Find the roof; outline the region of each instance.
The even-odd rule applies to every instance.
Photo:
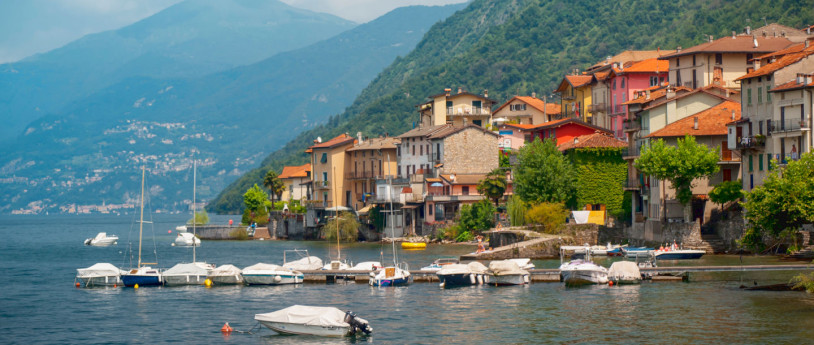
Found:
[[[554,103],[546,103],[542,100],[538,98],[534,97],[526,96],[515,96],[509,100],[494,111],[493,110],[493,114],[496,113],[502,109],[507,106],[515,100],[519,100],[536,109],[547,114],[561,114],[561,105]]]
[[[788,91],[806,88],[810,87],[814,87],[814,82],[806,84],[804,83],[798,83],[796,79],[791,81],[777,86],[770,90],[769,92],[773,92]]]
[[[490,101],[493,103],[497,103],[497,101],[493,99],[489,98],[485,95],[482,95],[469,92],[465,91],[457,92],[459,93],[454,93],[450,92],[448,96],[446,91],[441,93],[428,96],[428,98],[432,99],[443,96],[446,96],[447,99],[455,98],[455,97],[467,95],[476,97]]]
[[[602,72],[597,72],[593,74],[593,77],[598,81],[602,81],[604,80],[609,76],[610,72],[611,71],[606,71]]]
[[[567,124],[574,124],[589,128],[594,129],[601,132],[611,133],[611,131],[607,129],[596,126],[585,122],[575,118],[567,118],[558,120],[546,122],[535,126],[530,129],[534,130],[538,130],[554,128],[560,127]]]
[[[627,50],[607,59],[600,61],[592,66],[587,70],[593,70],[612,65],[614,63],[623,63],[631,61],[640,61],[652,58],[656,58],[662,55],[674,53],[674,50],[644,50],[640,51],[634,50]]]
[[[374,137],[362,141],[361,143],[357,142],[351,147],[345,150],[348,151],[377,150],[387,149],[391,149],[395,150],[400,143],[400,139],[393,137]]]
[[[628,143],[617,139],[606,133],[591,133],[593,134],[582,135],[574,138],[573,140],[562,143],[557,148],[561,151],[565,151],[570,149],[585,148],[621,148],[628,147]]]
[[[282,171],[278,178],[282,179],[293,178],[305,178],[309,176],[309,172],[311,172],[311,165],[312,164],[308,163],[300,166],[285,166]]]
[[[655,58],[624,64],[623,68],[617,68],[613,69],[613,74],[634,73],[655,73],[660,72],[667,73],[669,70],[669,61],[663,60],[659,60]]]
[[[768,75],[773,73],[792,64],[796,63],[814,53],[814,45],[799,52],[785,55],[775,61],[734,80],[743,80]]]
[[[486,174],[441,174],[440,177],[444,179],[444,181],[450,184],[457,185],[476,185],[482,180],[486,178]],[[454,176],[454,180],[453,182],[452,176]]]
[[[586,85],[590,84],[593,78],[593,75],[566,75],[557,90],[559,92],[566,90],[563,86],[566,82],[573,88],[577,88]]]
[[[704,93],[720,99],[724,101],[732,101],[732,99],[725,96],[712,91],[714,89],[727,90],[734,95],[736,92],[724,88],[716,85],[708,85],[707,87],[699,88],[688,92],[680,93],[676,92],[676,96],[672,98],[668,99],[664,97],[649,105],[643,108],[643,110],[648,110],[660,106],[669,102],[691,96],[700,93]],[[652,92],[651,95],[652,98]]]
[[[342,134],[327,141],[313,145],[309,149],[327,148],[331,148],[337,146],[350,143],[355,142],[354,138],[349,136],[346,134]]]
[[[762,36],[771,36],[784,37],[792,41],[799,42],[803,40],[808,36],[805,31],[805,27],[801,30],[791,27],[783,25],[776,23],[770,23],[766,25],[752,30],[751,29],[753,35]]]
[[[727,135],[727,123],[740,119],[741,115],[741,104],[731,101],[726,101],[713,107],[689,116],[674,122],[659,130],[654,132],[647,136],[652,138],[665,137],[682,137],[686,135],[701,136],[723,136]],[[695,129],[695,122],[697,118],[698,124],[698,129]]]
[[[675,53],[659,57],[662,60],[700,53],[745,53],[762,54],[777,51],[786,48],[792,44],[792,41],[783,37],[764,36],[740,35],[735,36],[727,36],[713,41],[700,44],[690,48],[675,52]],[[754,43],[754,40],[758,41],[757,48]]]
[[[515,128],[523,130],[530,130],[535,128],[540,125],[528,124],[510,124],[506,123],[508,124],[503,124],[500,126],[506,126]]]
[[[778,58],[792,53],[796,53],[805,50],[806,48],[804,43],[798,43],[800,44],[795,44],[783,49],[773,52],[756,57],[754,60],[761,60],[771,58],[773,57]]]
[[[445,138],[462,131],[468,129],[475,129],[488,134],[498,137],[500,135],[477,125],[471,124],[464,126],[448,126],[445,128],[435,132],[429,135],[429,139],[438,139]]]
[[[396,137],[400,139],[405,138],[417,137],[426,136],[430,135],[435,132],[443,129],[452,125],[446,124],[445,125],[431,126],[423,126],[416,127]]]

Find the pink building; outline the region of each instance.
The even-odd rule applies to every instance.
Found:
[[[628,62],[621,65],[615,65],[612,69],[608,77],[608,81],[610,88],[610,107],[608,111],[610,121],[610,129],[618,140],[627,140],[624,130],[624,120],[628,119],[628,108],[623,103],[634,98],[636,92],[656,86],[667,81],[669,65],[668,61],[657,60],[657,57],[637,62]]]

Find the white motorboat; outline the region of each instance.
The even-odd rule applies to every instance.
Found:
[[[303,273],[287,269],[277,265],[260,263],[244,268],[242,272],[244,283],[250,285],[272,285],[293,284],[302,283],[304,278]]]
[[[89,267],[77,269],[76,279],[80,281],[84,287],[107,286],[113,286],[122,285],[120,277],[124,272],[117,267],[109,263],[98,263]]]
[[[218,266],[210,272],[207,276],[214,284],[243,284],[242,270],[235,266],[226,264],[226,265]]]
[[[186,225],[180,225],[175,228],[176,231],[180,233],[187,232],[188,230]]]
[[[480,285],[486,282],[487,267],[477,261],[473,261],[468,264],[452,264],[446,265],[436,273],[440,281],[440,286],[443,288],[447,288],[457,286]]]
[[[508,260],[490,261],[488,273],[485,276],[487,284],[498,286],[503,285],[522,285],[530,283],[530,275],[528,271],[521,269],[519,265],[514,261]]]
[[[214,268],[214,265],[201,262],[195,262],[191,263],[180,263],[163,272],[164,285],[203,285],[209,274]]]
[[[621,245],[612,245],[611,243],[607,243],[607,245],[603,246],[591,246],[590,251],[590,255],[595,256],[609,256],[609,252],[617,252],[621,253]]]
[[[309,256],[307,250],[284,250],[284,262],[282,267],[291,270],[317,270],[322,269],[323,263],[322,259],[318,257],[314,256]],[[288,262],[287,256],[290,252],[300,256],[300,259]]]
[[[608,270],[608,279],[616,284],[637,284],[642,282],[642,276],[637,263],[630,261],[619,261],[613,263]]]
[[[560,266],[561,276],[562,280],[568,285],[597,284],[606,284],[608,281],[608,273],[607,269],[592,262],[579,259],[566,262]]]
[[[334,307],[319,307],[296,305],[270,313],[255,314],[255,320],[272,330],[280,334],[325,336],[332,337],[352,336],[358,333],[370,334],[372,330],[367,321],[358,317],[350,311],[346,312]]]
[[[178,235],[174,241],[173,246],[193,246],[197,247],[201,245],[201,240],[192,233],[186,232],[181,232],[183,233],[178,233]]]
[[[436,272],[445,267],[443,266],[454,264],[459,264],[459,260],[455,258],[440,258],[435,260],[432,264],[421,268],[422,271],[431,271]]]
[[[97,246],[108,246],[117,244],[118,236],[114,235],[107,235],[106,232],[100,232],[93,238],[89,238],[84,241],[84,245]]]
[[[390,266],[392,267],[385,267],[376,272],[370,272],[371,277],[368,282],[372,286],[381,286],[379,287],[393,286],[408,285],[412,280],[411,274],[408,270],[398,267]]]
[[[521,269],[525,270],[534,269],[535,265],[531,262],[531,259],[527,258],[517,258],[513,259],[507,259],[516,263]]]
[[[656,260],[673,260],[694,259],[698,259],[702,257],[706,252],[703,250],[677,249],[668,249],[662,250],[656,250],[652,253]]]

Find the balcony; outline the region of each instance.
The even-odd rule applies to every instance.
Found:
[[[327,180],[323,181],[314,181],[314,188],[317,190],[325,190],[330,189],[330,182]]]
[[[593,104],[588,107],[588,112],[593,112],[591,113],[598,112],[605,112],[607,109],[607,107],[605,103],[595,103],[597,104]]]
[[[641,184],[638,178],[628,178],[625,185],[624,189],[627,190],[633,191],[637,191],[641,189]]]
[[[740,164],[741,161],[740,158],[733,154],[732,150],[726,150],[722,149],[720,156],[719,164]]]
[[[787,153],[782,156],[781,158],[780,154],[776,154],[777,163],[782,166],[787,165],[789,161],[796,161],[800,159],[800,154],[798,153]]]
[[[491,109],[489,108],[478,107],[466,106],[461,106],[457,107],[447,107],[447,116],[464,116],[479,115],[486,116],[491,115]]]
[[[354,171],[352,172],[346,173],[346,179],[383,179],[387,177],[387,176],[377,173],[379,172],[373,171]]]
[[[571,94],[570,95],[566,94],[562,94],[561,97],[562,100],[574,100],[576,99],[575,95]]]
[[[797,120],[772,120],[770,123],[769,132],[770,134],[781,133],[793,132],[805,130],[810,130],[810,125],[807,120]]]
[[[761,149],[765,147],[765,136],[759,135],[757,136],[747,136],[741,137],[736,140],[736,148],[743,150],[751,149],[752,150]]]
[[[641,130],[641,125],[639,121],[637,120],[631,120],[627,119],[623,121],[624,125],[624,131],[627,132],[637,132]]]
[[[619,105],[614,105],[611,110],[610,115],[618,115],[623,114],[627,112],[627,106],[625,105],[617,104]]]
[[[623,159],[628,160],[634,160],[640,156],[640,148],[628,148],[627,150],[623,151],[622,150]]]
[[[404,193],[400,195],[404,203],[421,203],[425,200],[421,194],[413,193]]]
[[[457,193],[453,194],[433,193],[428,193],[425,199],[427,201],[439,202],[460,201],[477,201],[485,199],[485,196],[477,194],[468,194],[468,195]]]

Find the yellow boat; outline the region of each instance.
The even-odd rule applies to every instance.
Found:
[[[426,243],[422,242],[402,242],[400,246],[404,249],[425,249],[426,247]]]

